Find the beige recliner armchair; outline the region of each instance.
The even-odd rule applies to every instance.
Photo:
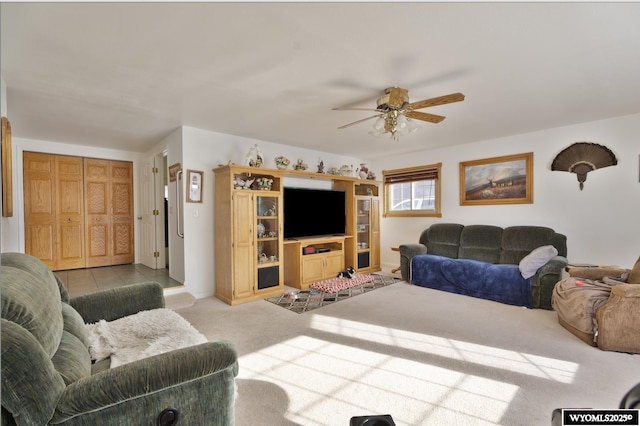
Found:
[[[569,277],[558,282],[554,288],[552,299],[552,305],[558,316],[559,323],[570,332],[590,345],[606,350],[640,354],[640,257],[632,270],[616,268],[570,268]]]

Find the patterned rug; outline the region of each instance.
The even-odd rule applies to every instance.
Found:
[[[365,293],[401,281],[401,279],[396,277],[378,274],[372,274],[373,280],[362,284],[339,290],[340,291],[330,293],[310,288],[309,290],[296,290],[292,292],[287,292],[282,295],[265,299],[267,301],[282,307],[296,313],[302,313]]]

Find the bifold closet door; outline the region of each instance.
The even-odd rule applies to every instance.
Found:
[[[86,259],[87,267],[91,267],[133,263],[134,259],[133,228],[133,170],[131,162],[126,162],[92,159],[84,159],[86,239]]]
[[[83,175],[82,158],[29,152],[24,152],[23,159],[25,221],[25,252],[42,260],[51,270],[57,270],[81,268],[85,266],[84,251],[84,217],[83,194]]]

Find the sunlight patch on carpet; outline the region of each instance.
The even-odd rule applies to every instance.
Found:
[[[343,418],[346,425],[352,416],[376,413],[390,413],[397,424],[406,425],[429,424],[488,425],[500,424],[502,417],[520,388],[515,385],[465,373],[387,354],[307,336],[299,336],[239,358],[241,368],[239,378],[266,381],[276,384],[289,395],[289,405],[284,415],[289,421],[311,426],[326,425],[327,412],[334,418]]]
[[[573,382],[579,366],[577,363],[509,350],[451,339],[363,323],[320,315],[315,315],[311,320],[310,328],[371,342],[398,347],[476,364],[487,367],[507,370],[518,373],[569,384]]]

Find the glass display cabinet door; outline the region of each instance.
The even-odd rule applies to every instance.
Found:
[[[371,207],[371,203],[370,199],[358,199],[356,203],[357,211],[357,233],[358,269],[366,268],[370,266],[370,258],[369,254],[370,242],[370,232],[371,218],[370,213]]]
[[[280,256],[279,249],[280,245],[279,224],[279,197],[275,196],[263,196],[261,195],[256,197],[256,248],[256,252],[258,268],[258,289],[268,288],[280,285],[279,276]]]

